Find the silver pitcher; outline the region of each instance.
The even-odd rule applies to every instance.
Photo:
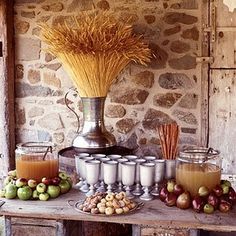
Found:
[[[112,134],[106,130],[104,123],[104,109],[105,101],[106,97],[95,97],[91,98],[87,97],[81,97],[82,102],[83,106],[83,121],[82,128],[77,137],[73,140],[73,144],[72,145],[77,148],[92,148],[96,149],[101,148],[106,148],[111,147],[116,145],[116,140],[113,134]]]

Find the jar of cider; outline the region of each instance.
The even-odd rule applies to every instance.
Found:
[[[211,148],[207,148],[197,147],[180,152],[176,165],[176,182],[182,185],[186,191],[189,191],[192,197],[197,196],[198,190],[201,186],[206,186],[211,190],[218,184],[220,184],[221,176],[221,170],[222,160],[220,157],[220,152]]]
[[[37,182],[41,182],[42,178],[44,177],[48,178],[52,178],[58,176],[59,166],[58,159],[57,155],[55,151],[55,144],[48,142],[29,142],[23,143],[18,144],[15,151],[16,159],[16,166],[17,178],[33,179],[37,181]]]

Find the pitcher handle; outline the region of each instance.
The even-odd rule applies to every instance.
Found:
[[[80,123],[78,114],[69,106],[69,104],[67,100],[68,94],[72,91],[74,92],[73,96],[76,97],[78,95],[78,91],[75,89],[70,89],[65,95],[64,99],[65,103],[65,104],[70,111],[73,112],[76,117],[78,125],[77,130],[76,132],[78,133],[79,131]]]

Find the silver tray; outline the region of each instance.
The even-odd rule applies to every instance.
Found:
[[[138,210],[142,208],[144,205],[144,203],[142,202],[135,202],[136,204],[136,206],[132,209],[127,212],[119,214],[113,213],[115,214],[108,215],[100,213],[94,214],[93,214],[90,212],[86,212],[82,210],[79,209],[79,206],[84,202],[83,200],[77,201],[72,205],[70,204],[75,200],[68,200],[68,204],[71,206],[77,211],[83,214],[91,215],[96,216],[102,216],[106,217],[115,216],[120,216],[134,213]]]

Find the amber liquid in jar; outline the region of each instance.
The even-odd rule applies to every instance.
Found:
[[[199,187],[204,186],[208,187],[211,191],[217,184],[220,184],[221,174],[221,169],[216,165],[209,163],[204,163],[200,164],[194,163],[183,163],[179,165],[178,165],[176,169],[176,179],[177,183],[182,185],[183,186],[185,190],[189,191],[192,197],[197,196]]]
[[[56,176],[58,176],[58,160],[54,159],[50,160],[42,160],[42,157],[37,159],[35,156],[33,161],[30,157],[26,156],[16,160],[16,164],[17,178],[20,178],[33,179],[40,183],[43,177],[52,178]]]

